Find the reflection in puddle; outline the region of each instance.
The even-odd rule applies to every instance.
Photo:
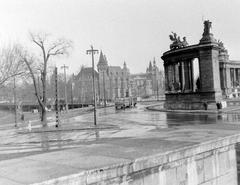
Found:
[[[224,123],[235,123],[233,124],[239,123],[240,125],[240,115],[238,114],[222,114],[221,117],[221,121]]]
[[[172,126],[191,125],[214,124],[223,123],[225,123],[240,124],[240,114],[174,114],[170,113],[169,115],[167,112],[166,116],[166,120],[167,124],[171,127]]]

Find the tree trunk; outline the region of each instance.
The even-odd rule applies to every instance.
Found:
[[[47,124],[47,117],[45,108],[42,108],[41,113],[41,119],[43,126],[46,126]]]

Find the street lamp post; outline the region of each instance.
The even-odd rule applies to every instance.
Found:
[[[73,83],[71,81],[71,109],[73,109]]]
[[[93,46],[91,46],[91,50],[87,50],[87,54],[92,54],[92,69],[93,83],[93,87],[94,103],[94,125],[97,125],[96,108],[96,100],[95,85],[95,76],[94,61],[94,54],[98,53],[98,50],[93,49]]]
[[[98,83],[98,98],[99,108],[101,105],[101,98],[100,85],[100,76],[99,74]]]
[[[68,65],[67,67],[65,64],[60,68],[62,69],[63,67],[64,71],[64,75],[65,87],[65,99],[66,109],[66,113],[68,109],[67,95],[67,91],[66,80],[66,69],[68,69]]]
[[[113,79],[112,75],[113,75],[111,71],[110,76],[110,98],[112,102],[113,98],[113,86],[112,77]]]
[[[15,120],[15,127],[17,127],[17,110],[16,97],[16,87],[15,76],[14,79],[14,106]]]
[[[122,73],[121,86],[121,97],[124,98],[124,85],[123,82],[124,84],[124,79],[123,72]]]
[[[106,96],[105,83],[105,71],[103,71],[103,82],[104,96],[104,107],[106,107]]]
[[[59,114],[58,110],[59,106],[58,101],[58,76],[57,67],[55,67],[55,103],[56,117],[56,123],[55,127],[59,127],[59,115],[58,112]]]

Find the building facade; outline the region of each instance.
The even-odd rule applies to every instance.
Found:
[[[165,85],[164,79],[164,75],[163,71],[160,71],[156,64],[155,58],[154,58],[153,62],[153,66],[151,61],[149,62],[149,66],[146,70],[146,73],[132,74],[131,73],[130,79],[131,83],[132,95],[136,97],[142,97],[142,98],[146,97],[163,95],[164,93],[164,83]]]
[[[227,52],[227,50],[222,50],[222,51],[219,55],[219,62],[221,83],[221,87],[223,94],[226,98],[235,98],[240,96],[240,61],[233,60],[229,60],[229,56]]]
[[[160,71],[156,65],[156,62],[154,58],[153,65],[150,60],[149,66],[146,71],[146,73],[135,74],[131,74],[127,66],[126,62],[123,63],[123,67],[117,66],[113,66],[109,65],[106,57],[101,50],[97,67],[97,71],[95,71],[95,86],[96,98],[98,103],[106,101],[113,101],[117,98],[125,97],[127,96],[142,97],[151,96],[155,95],[155,96],[163,94],[164,90],[164,76],[163,71]],[[92,72],[92,67],[87,68],[82,68],[78,75],[74,77],[69,80],[68,91],[70,97],[70,93],[75,103],[85,102],[89,102],[93,101],[93,95]]]
[[[98,73],[99,75],[98,92],[100,100],[104,100],[111,101],[115,100],[115,98],[125,97],[129,95],[131,95],[130,80],[130,72],[127,66],[125,61],[122,68],[119,66],[109,66],[108,63],[106,56],[104,56],[101,50],[99,61],[97,65]]]
[[[68,94],[72,96],[70,100],[75,102],[73,103],[80,103],[78,104],[85,103],[93,103],[94,99],[93,92],[93,72],[92,67],[85,67],[87,68],[82,68],[80,72],[76,75],[78,76],[74,76],[69,80],[68,85]],[[95,71],[95,92],[98,92],[98,85],[97,87],[99,77],[97,71]]]

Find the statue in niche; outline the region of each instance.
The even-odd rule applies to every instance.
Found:
[[[204,33],[202,34],[206,35],[210,34],[210,30],[212,26],[211,24],[213,23],[208,20],[206,21],[204,21]]]
[[[172,35],[169,35],[170,39],[172,42],[172,44],[170,44],[170,49],[173,50],[181,48],[188,46],[188,44],[186,40],[186,37],[183,37],[183,41],[182,42],[179,35],[177,38],[177,34],[173,32],[172,31]]]
[[[225,48],[223,42],[219,40],[218,41],[218,45],[220,49],[219,48],[219,53],[226,53],[227,55],[228,52]]]

